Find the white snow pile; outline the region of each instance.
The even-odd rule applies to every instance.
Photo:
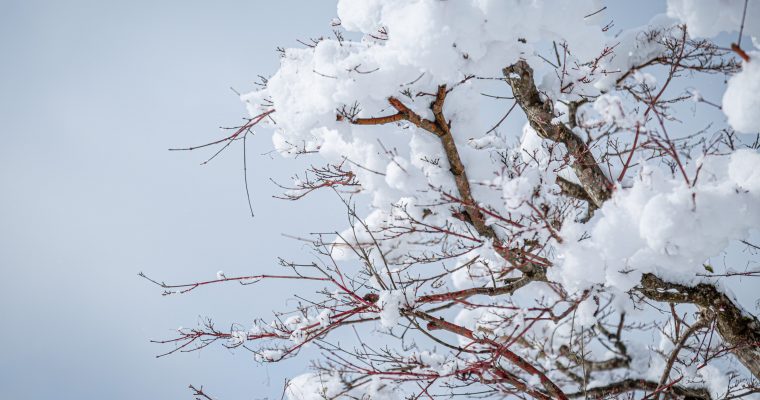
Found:
[[[705,274],[703,263],[709,258],[717,255],[729,245],[730,241],[746,238],[751,230],[760,226],[760,154],[744,148],[727,157],[710,157],[704,161],[696,185],[688,186],[681,177],[663,173],[660,169],[644,168],[631,188],[617,190],[611,200],[605,203],[588,224],[568,223],[562,229],[564,244],[560,245],[559,265],[549,270],[549,277],[566,285],[569,290],[580,290],[599,285],[626,291],[636,285],[644,273],[651,272],[666,280],[687,284],[695,284],[699,278],[698,274]]]
[[[569,2],[554,0],[528,2],[510,1],[463,0],[454,2],[392,0],[350,1],[344,0],[337,2],[341,28],[364,35],[358,40],[323,39],[313,47],[285,49],[279,68],[263,89],[242,96],[252,116],[275,107],[273,145],[284,157],[314,151],[327,163],[345,165],[361,184],[361,191],[369,195],[371,211],[365,222],[370,229],[388,227],[398,212],[398,205],[405,204],[405,211],[429,224],[444,225],[451,214],[445,207],[432,207],[425,215],[417,204],[437,203],[441,192],[457,193],[439,138],[408,123],[386,124],[382,127],[350,124],[347,119],[386,116],[396,113],[387,101],[391,95],[424,118],[433,119],[429,98],[415,94],[433,92],[440,83],[457,88],[447,95],[444,111],[470,180],[483,185],[473,185],[473,196],[485,205],[500,210],[506,203],[512,213],[521,213],[536,187],[552,186],[555,173],[571,181],[577,180],[569,169],[553,171],[548,160],[543,159],[542,140],[532,133],[533,142],[521,156],[527,162],[537,155],[538,165],[513,180],[496,181],[493,163],[482,162],[507,147],[508,140],[498,131],[481,137],[472,137],[484,131],[482,86],[468,76],[498,77],[503,67],[523,58],[535,66],[547,65],[537,55],[539,49],[556,42],[566,44],[569,50],[565,56],[572,88],[564,91],[555,71],[535,72],[541,91],[554,97],[556,108],[582,94],[601,95],[627,67],[662,53],[664,47],[643,33],[651,27],[626,31],[619,37],[604,32],[600,2],[591,0]],[[613,107],[616,97],[609,95],[604,117],[623,126],[636,122],[621,109]],[[411,253],[410,247],[399,245],[388,256]],[[662,17],[653,19],[652,27],[663,27],[669,19]],[[351,234],[342,239],[359,242],[372,239]],[[615,47],[615,54],[600,58],[606,48]],[[502,193],[487,188],[502,184]],[[557,150],[552,158],[562,158]],[[419,189],[433,187],[436,191]]]
[[[345,386],[337,374],[317,373],[306,373],[298,376],[290,380],[287,385],[285,390],[287,395],[290,400],[321,400],[333,398],[345,390]]]
[[[667,12],[668,16],[678,19],[687,25],[690,35],[697,37],[713,37],[722,32],[738,32],[741,25],[744,10],[745,0],[667,0]],[[756,2],[750,1],[747,8],[746,21],[744,33],[750,36],[760,37],[760,24],[756,23],[760,20],[760,5]]]
[[[386,290],[380,292],[377,303],[381,310],[380,313],[380,322],[383,328],[389,329],[397,325],[399,320],[401,317],[401,309],[412,307],[414,304],[414,291],[398,290]]]
[[[300,375],[290,380],[286,387],[285,392],[289,400],[320,400],[331,399],[340,397],[353,398],[361,398],[381,400],[395,400],[400,398],[397,392],[391,382],[374,377],[367,383],[356,389],[349,390],[344,383],[340,376],[336,373],[316,372]]]
[[[749,63],[744,61],[742,71],[738,73],[729,79],[726,91],[723,97],[722,107],[728,119],[728,123],[735,129],[741,132],[748,133],[755,133],[760,132],[760,117],[757,116],[760,111],[760,50],[749,53],[750,59]]]
[[[238,346],[246,342],[248,338],[248,334],[246,331],[238,330],[233,330],[230,334],[229,340],[228,341],[230,346]]]
[[[274,136],[275,147],[283,154],[290,155],[299,150],[319,150],[324,144],[342,141],[355,149],[348,154],[333,146],[320,150],[327,159],[343,155],[368,156],[370,165],[375,155],[372,141],[356,141],[346,124],[336,121],[336,109],[357,103],[360,107],[359,117],[376,116],[388,110],[387,97],[398,94],[400,86],[416,89],[427,89],[441,83],[454,83],[471,74],[487,76],[497,73],[506,65],[533,53],[533,46],[544,40],[564,40],[574,45],[572,56],[586,60],[597,56],[607,40],[593,19],[583,17],[601,8],[596,1],[548,1],[515,4],[501,1],[459,1],[455,2],[395,0],[351,1],[338,1],[338,14],[343,29],[368,35],[359,41],[324,39],[313,48],[286,49],[278,71],[268,81],[266,88],[243,96],[252,114],[258,114],[262,103],[272,103],[277,111],[277,131]],[[379,27],[388,31],[386,40],[375,39]],[[422,101],[422,110],[414,110],[424,113],[428,102]]]
[[[457,369],[461,368],[463,363],[459,360],[455,358],[448,358],[443,355],[434,352],[427,351],[415,352],[407,357],[407,362],[419,365],[411,371],[415,373],[427,374],[443,376],[454,373]]]

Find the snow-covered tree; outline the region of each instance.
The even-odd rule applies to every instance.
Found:
[[[654,15],[647,25],[622,31],[615,29],[605,7],[596,0],[339,0],[329,36],[305,41],[300,48],[280,49],[280,68],[243,99],[251,115],[249,122],[214,145],[227,147],[254,129],[271,129],[275,149],[284,157],[309,157],[314,166],[284,186],[284,199],[302,199],[315,190],[331,190],[350,217],[343,233],[314,236],[317,260],[281,260],[281,270],[182,285],[161,284],[168,294],[228,282],[264,285],[269,278],[312,282],[320,288],[295,308],[241,329],[220,330],[211,323],[179,331],[169,352],[199,349],[215,342],[252,351],[261,363],[296,356],[305,345],[323,350],[310,373],[292,378],[285,389],[289,399],[351,398],[517,397],[522,398],[654,398],[726,399],[759,396],[760,342],[759,302],[760,152],[760,0],[668,0],[667,15]],[[355,329],[358,340],[351,345],[330,340],[337,331]],[[722,86],[723,100],[706,97],[704,88]],[[525,124],[520,133],[507,125]]]

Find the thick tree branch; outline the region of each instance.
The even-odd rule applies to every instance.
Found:
[[[729,347],[733,348],[733,352],[740,361],[756,378],[760,379],[760,321],[755,317],[746,313],[725,294],[719,291],[715,286],[708,284],[700,284],[693,287],[667,282],[652,274],[643,274],[639,291],[647,298],[658,301],[677,303],[689,303],[694,304],[707,311],[716,315],[717,328],[723,340]]]
[[[633,379],[627,379],[622,381],[569,394],[568,396],[572,398],[578,398],[582,397],[599,399],[604,398],[609,398],[613,396],[628,392],[637,391],[652,391],[657,390],[658,386],[657,382]],[[669,392],[685,399],[696,400],[707,400],[711,399],[708,391],[703,388],[690,388],[674,385],[669,388]]]
[[[391,115],[379,117],[367,118],[357,118],[352,120],[351,122],[356,125],[378,125],[390,123],[405,120],[404,115],[400,113]],[[342,120],[344,117],[337,115],[338,120]]]
[[[541,96],[534,82],[533,70],[523,59],[503,70],[506,81],[511,87],[516,100],[527,116],[530,125],[541,137],[555,142],[564,144],[568,152],[574,159],[571,166],[579,179],[583,188],[591,199],[597,208],[611,196],[612,184],[597,163],[587,144],[566,125],[552,122],[555,117],[551,102],[542,100]]]
[[[559,176],[557,176],[556,181],[557,184],[560,188],[563,194],[576,199],[588,202],[591,207],[596,208],[596,206],[592,199],[589,196],[583,186],[577,184]]]
[[[472,195],[471,189],[464,165],[462,162],[448,124],[443,114],[443,106],[446,96],[446,86],[442,85],[438,87],[436,98],[431,107],[435,117],[435,124],[440,132],[439,136],[450,165],[450,171],[454,177],[456,186],[460,195],[463,204],[471,220],[473,226],[480,235],[487,238],[498,240],[495,233],[491,227],[486,225],[484,217]]]

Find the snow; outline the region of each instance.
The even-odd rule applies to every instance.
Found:
[[[654,75],[647,72],[641,72],[640,70],[636,70],[633,75],[633,76],[637,83],[644,85],[651,89],[655,88],[657,84],[657,80]]]
[[[327,398],[332,398],[345,390],[345,386],[342,382],[337,374],[315,373],[307,373],[298,376],[290,380],[286,387],[285,392],[290,400],[323,400]]]
[[[664,15],[656,15],[644,26],[628,29],[622,32],[616,37],[608,39],[607,46],[614,47],[615,54],[605,67],[606,73],[599,77],[597,81],[593,83],[594,87],[603,93],[613,90],[617,79],[625,72],[636,66],[644,64],[650,60],[660,56],[667,50],[661,42],[662,31],[672,29],[673,20]],[[652,87],[656,82],[651,75],[638,71],[632,75],[636,81],[646,83]]]
[[[687,88],[687,92],[691,95],[691,100],[696,103],[703,102],[704,98],[702,94],[699,90],[692,88]]]
[[[754,193],[760,193],[760,169],[757,168],[760,163],[760,155],[756,152],[746,149],[742,149],[735,152],[732,156],[728,168],[728,175],[729,179],[737,184],[741,188]]]
[[[284,355],[284,351],[277,349],[265,349],[255,355],[255,359],[260,362],[274,362],[278,361],[282,359]]]
[[[473,287],[485,286],[490,281],[491,271],[488,270],[483,263],[479,262],[474,263],[467,259],[462,259],[458,261],[457,269],[451,275],[452,283],[455,288],[460,289],[465,289]]]
[[[484,149],[491,149],[493,148],[502,149],[506,148],[506,144],[503,138],[495,134],[487,134],[479,138],[470,138],[467,144],[474,148],[479,150]]]
[[[727,248],[731,241],[743,239],[760,226],[760,154],[746,148],[726,157],[711,157],[703,162],[698,183],[692,188],[680,178],[653,168],[644,168],[631,188],[618,188],[611,200],[605,203],[588,224],[575,223],[564,225],[562,232],[565,242],[559,246],[561,265],[548,271],[550,278],[562,282],[574,291],[600,285],[625,292],[637,285],[643,273],[651,272],[664,279],[691,285],[697,283],[699,274],[704,272],[703,262]],[[579,240],[588,234],[590,238]]]
[[[328,326],[329,326],[331,319],[330,311],[326,309],[320,312],[316,319],[320,326],[320,327],[324,328]]]
[[[634,124],[628,120],[626,111],[624,109],[623,103],[622,99],[618,96],[607,94],[603,94],[596,99],[593,105],[594,110],[602,117],[603,121],[609,124],[618,124],[616,125],[626,128],[630,128]]]
[[[321,325],[327,318],[329,321],[329,313],[321,314],[312,318],[307,318],[301,315],[294,315],[289,317],[282,322],[283,327],[291,332],[289,338],[294,345],[302,345],[309,337],[309,332],[306,328],[316,323]]]
[[[667,12],[668,16],[678,19],[687,25],[690,35],[697,37],[712,37],[722,32],[738,32],[741,25],[745,0],[667,0]],[[747,10],[746,21],[744,33],[748,35],[757,37],[760,33],[760,24],[755,23],[760,20],[760,5],[750,0]]]
[[[394,385],[387,381],[374,377],[353,388],[348,388],[339,375],[334,372],[313,372],[300,375],[290,380],[286,386],[285,393],[289,400],[320,400],[338,398],[337,396],[353,398],[362,398],[382,400],[395,400],[400,398]]]
[[[722,107],[728,119],[729,124],[738,131],[746,133],[755,133],[760,132],[760,119],[757,114],[760,109],[760,51],[749,52],[750,61],[743,63],[742,71],[731,77],[728,82],[727,88],[723,97],[723,102]]]
[[[380,323],[383,328],[388,329],[392,328],[397,325],[402,316],[400,310],[414,305],[414,293],[403,290],[388,290],[379,292],[379,297],[378,304],[381,310],[380,313]]]
[[[232,346],[238,346],[246,342],[248,337],[248,333],[245,331],[237,330],[233,330],[230,335],[229,341],[229,345]]]
[[[381,26],[389,30],[388,40],[379,42],[366,38],[360,41],[324,39],[313,48],[287,49],[276,74],[270,78],[265,89],[242,96],[254,116],[259,113],[261,102],[271,101],[277,110],[278,127],[273,139],[276,148],[284,155],[294,155],[299,150],[311,151],[330,141],[324,134],[324,129],[336,129],[340,124],[335,119],[335,110],[355,102],[361,106],[360,116],[371,116],[387,108],[386,99],[405,83],[416,82],[409,88],[416,90],[443,82],[457,82],[470,73],[491,74],[531,50],[532,44],[544,39],[563,38],[584,43],[574,49],[578,57],[591,56],[603,47],[604,36],[585,15],[601,8],[595,1],[564,2],[551,0],[543,4],[524,5],[524,10],[516,13],[514,5],[496,1],[468,1],[449,3],[434,1],[401,1],[363,2],[339,1],[338,10],[342,28],[372,35]],[[525,44],[513,39],[517,36],[525,38]],[[344,137],[353,129],[342,128]],[[577,21],[575,25],[566,23],[568,19]]]
[[[535,162],[540,165],[544,165],[548,163],[550,159],[549,151],[544,148],[545,142],[528,123],[526,123],[523,127],[522,135],[520,141],[521,158],[524,162],[529,164]]]
[[[726,397],[729,377],[725,373],[725,372],[716,367],[711,365],[708,365],[697,371],[707,384],[710,394],[712,398],[721,398]]]

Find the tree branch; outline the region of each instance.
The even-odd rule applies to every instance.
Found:
[[[689,338],[699,330],[705,327],[713,319],[703,316],[686,330],[676,344],[676,345],[667,361],[658,385],[658,390],[666,386],[666,384],[673,366],[681,350],[685,345]],[[655,400],[659,399],[661,393],[658,393]]]
[[[658,389],[658,383],[651,381],[632,379],[625,380],[598,387],[588,389],[567,395],[571,398],[587,397],[601,399],[632,391],[653,391]],[[707,400],[711,399],[708,391],[703,388],[689,388],[675,385],[670,387],[672,394],[688,399],[699,400],[697,399]]]
[[[716,315],[717,328],[724,342],[729,346],[733,348],[733,352],[740,361],[756,378],[760,379],[760,322],[756,317],[747,314],[725,294],[719,291],[715,286],[703,283],[692,287],[668,282],[648,272],[642,278],[639,292],[649,299],[666,302],[694,304],[704,310],[708,310]]]
[[[571,165],[583,188],[593,202],[596,207],[601,207],[602,203],[611,197],[612,184],[597,163],[587,144],[566,125],[552,122],[555,117],[551,102],[542,100],[534,82],[533,70],[523,59],[516,63],[503,69],[503,73],[507,82],[511,87],[516,100],[527,116],[530,126],[537,132],[540,137],[559,143],[563,143],[574,160]]]
[[[568,398],[560,388],[550,379],[546,375],[524,359],[504,346],[491,339],[476,337],[473,331],[462,326],[454,324],[420,311],[410,311],[410,314],[428,322],[428,330],[442,329],[456,334],[462,336],[479,343],[489,345],[494,347],[494,351],[527,373],[538,377],[542,385],[554,397],[561,400],[567,400]]]

